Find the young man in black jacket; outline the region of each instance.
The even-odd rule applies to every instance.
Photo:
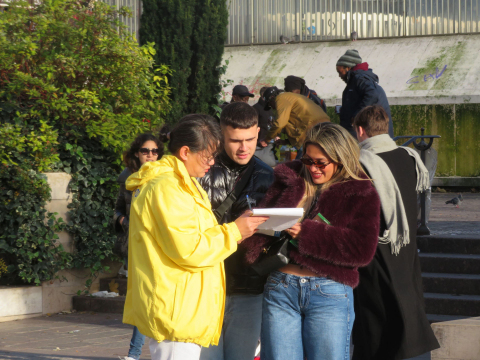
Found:
[[[249,208],[248,200],[253,207],[262,200],[267,190],[273,181],[273,169],[254,156],[259,130],[257,113],[254,108],[244,102],[236,102],[226,106],[222,111],[220,122],[224,138],[224,151],[216,157],[215,163],[204,177],[198,180],[207,193],[211,202],[213,210],[220,224],[233,221]],[[227,294],[222,332],[219,345],[201,349],[201,360],[238,360],[253,359],[260,335],[261,315],[263,295],[263,289],[265,278],[258,276],[252,269],[245,265],[244,255],[245,251],[240,246],[236,252],[225,260]],[[229,196],[233,191],[235,198]]]
[[[342,106],[340,112],[340,124],[350,132],[352,136],[356,137],[356,132],[352,125],[354,117],[365,107],[371,105],[378,105],[382,106],[388,115],[389,121],[388,133],[393,139],[393,124],[389,105],[387,97],[382,87],[378,84],[379,80],[378,76],[371,71],[373,70],[368,68],[368,63],[363,62],[357,50],[351,50],[347,51],[336,63],[336,69],[340,78],[347,84],[342,95]]]
[[[425,191],[429,186],[428,172],[417,153],[409,148],[398,147],[388,134],[389,117],[382,107],[377,105],[364,108],[356,117],[354,123],[361,150],[360,161],[372,179],[379,195],[382,206],[379,241],[374,259],[368,266],[359,269],[360,281],[354,292],[355,320],[353,331],[354,360],[393,360],[408,359],[438,348],[438,343],[426,317],[423,294],[421,270],[416,241],[417,219],[417,191]]]

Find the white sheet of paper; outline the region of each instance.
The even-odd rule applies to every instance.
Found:
[[[260,230],[266,230],[281,231],[291,227],[299,221],[303,215],[305,209],[301,208],[266,208],[264,209],[253,209],[253,216],[269,216],[269,220],[262,224],[257,228]]]

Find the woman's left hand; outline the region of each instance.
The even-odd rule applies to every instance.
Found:
[[[299,223],[297,223],[290,228],[286,230],[288,234],[294,238],[296,238],[300,232],[301,230],[301,224]]]

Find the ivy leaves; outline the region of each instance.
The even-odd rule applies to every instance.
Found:
[[[58,271],[70,267],[72,256],[64,251],[62,246],[57,243],[58,237],[57,233],[65,229],[65,224],[61,218],[57,218],[57,213],[50,213],[44,208],[46,201],[50,199],[50,189],[44,177],[33,170],[27,170],[20,167],[1,164],[0,169],[0,227],[0,253],[7,265],[7,273],[0,278],[2,284],[17,283],[19,277],[23,282],[39,284],[43,281],[55,278]]]

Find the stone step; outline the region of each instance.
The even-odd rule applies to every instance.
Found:
[[[83,311],[105,313],[112,313],[123,314],[124,305],[125,301],[125,296],[120,296],[112,298],[107,298],[95,297],[82,295],[80,296],[73,296],[73,309],[77,311]]]
[[[431,314],[427,314],[427,318],[431,324],[439,322],[444,322],[448,321],[461,320],[471,318],[467,316],[443,315]]]
[[[422,273],[423,286],[424,292],[435,293],[445,293],[459,295],[480,295],[480,275],[476,274],[457,274],[435,273]]]
[[[475,254],[480,255],[480,233],[479,236],[465,236],[467,235],[459,236],[417,236],[417,246],[421,253],[423,252],[430,253],[441,253],[464,254]]]
[[[480,296],[476,295],[456,295],[432,293],[424,293],[426,308],[426,312],[430,314],[452,315],[457,316],[466,316],[471,317],[480,315]]]
[[[433,253],[419,253],[422,272],[435,273],[465,274],[480,274],[480,255],[453,254]]]
[[[124,278],[117,277],[113,278],[106,278],[100,279],[100,291],[107,291],[112,292],[113,289],[110,288],[110,284],[114,281],[115,285],[113,286],[118,285],[118,291],[119,295],[124,296],[126,295],[127,285],[127,278]]]

